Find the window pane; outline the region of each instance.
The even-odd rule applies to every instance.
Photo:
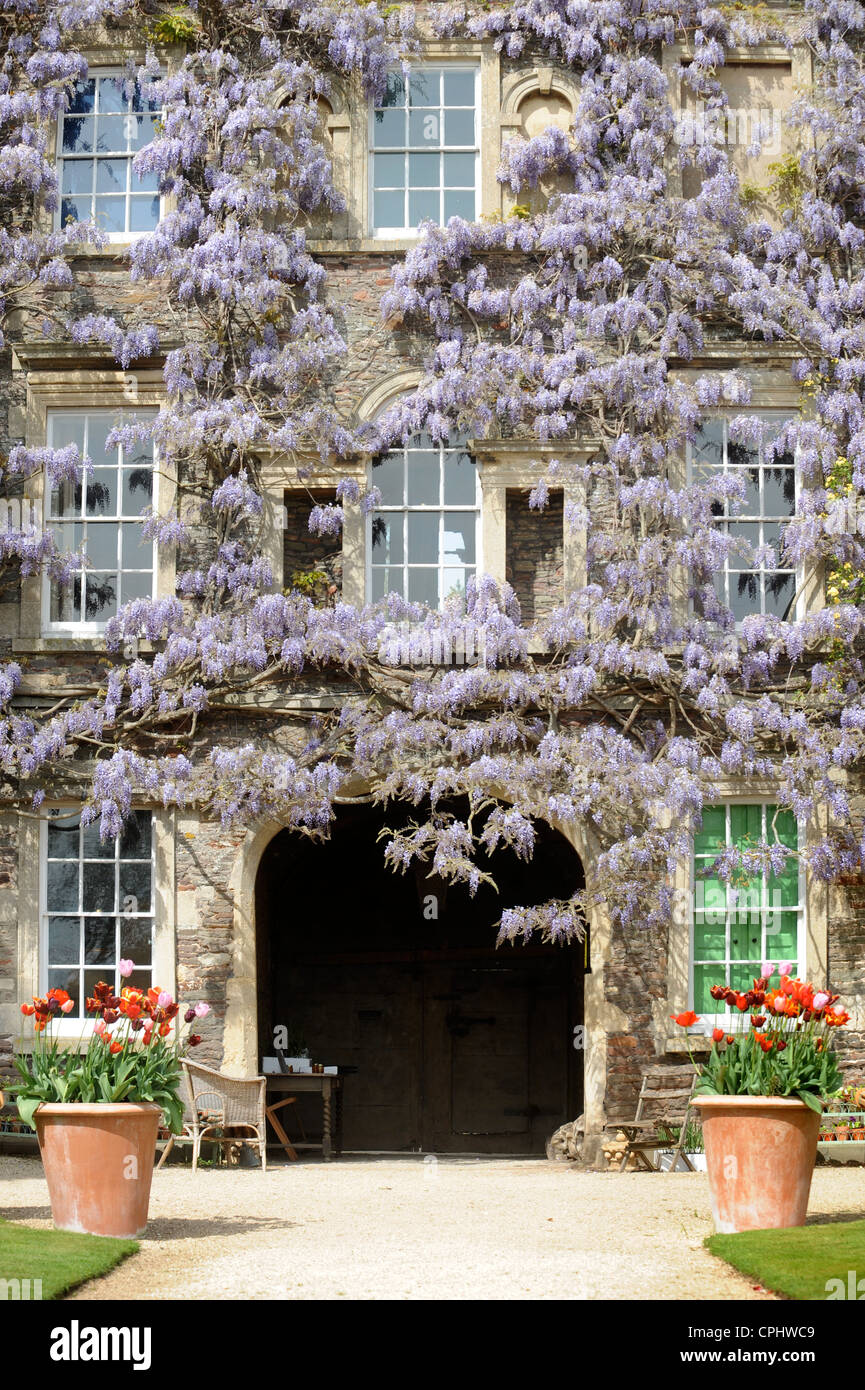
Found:
[[[125,823],[120,839],[120,854],[122,858],[150,859],[152,844],[152,817],[149,811],[139,811],[130,816]]]
[[[444,458],[444,503],[452,505],[474,505],[476,498],[477,471],[469,454],[463,452],[459,453],[447,452]]]
[[[376,227],[388,227],[401,228],[405,226],[405,207],[404,194],[400,192],[387,192],[375,191],[374,196],[374,223]]]
[[[153,476],[152,463],[148,460],[146,465],[133,468],[125,468],[122,473],[122,512],[126,515],[138,515],[151,504],[153,492]]]
[[[117,575],[88,573],[85,577],[85,620],[92,622],[105,622],[116,613],[117,605]]]
[[[128,105],[127,99],[124,95],[122,82],[113,77],[105,77],[98,80],[98,96],[99,112],[113,113],[126,112]]]
[[[82,866],[82,905],[85,912],[110,912],[115,910],[115,867],[113,863],[86,862]]]
[[[49,911],[58,912],[75,912],[78,908],[78,864],[72,860],[64,862],[48,862],[47,869],[46,904]]]
[[[383,107],[401,106],[405,104],[406,96],[406,87],[404,74],[392,72],[387,74],[386,81],[386,90],[382,102]]]
[[[128,168],[128,159],[99,159],[96,163],[96,192],[102,194],[125,194],[127,186]]]
[[[746,916],[739,920],[735,915],[730,925],[730,957],[732,961],[759,961],[762,954],[761,923],[759,917]],[[749,978],[747,988],[752,984]]]
[[[750,614],[759,611],[759,587],[757,578],[754,574],[735,572],[729,575],[729,607],[736,621],[741,621]]]
[[[407,457],[408,461],[407,472],[407,500],[410,505],[438,504],[440,492],[440,457],[438,451],[418,451],[409,451]]]
[[[53,818],[48,820],[47,835],[47,852],[49,858],[77,859],[79,846],[79,831],[80,819],[78,815]]]
[[[764,485],[763,508],[765,514],[769,516],[788,516],[793,514],[795,509],[795,476],[793,468],[764,468]]]
[[[409,158],[409,178],[410,186],[414,188],[438,188],[440,184],[440,163],[442,155],[429,153],[410,153]]]
[[[100,229],[107,233],[122,233],[125,229],[126,205],[125,198],[97,197],[95,201],[95,220]]]
[[[765,612],[783,619],[787,616],[795,594],[795,578],[792,573],[769,573],[764,576],[764,587],[765,591],[764,606]]]
[[[89,197],[79,198],[63,197],[61,201],[61,225],[66,226],[71,223],[90,221],[92,210],[91,201]]]
[[[434,609],[438,607],[438,571],[434,569],[426,569],[410,567],[408,571],[408,581],[409,587],[408,598],[410,602],[424,603]]]
[[[92,516],[110,516],[116,514],[117,504],[117,469],[96,467],[87,474],[85,487],[86,493],[87,513]]]
[[[796,963],[798,952],[798,913],[785,912],[783,913],[770,913],[767,918],[766,927],[766,951],[769,956],[776,958],[774,963],[787,959]]]
[[[446,224],[451,217],[459,217],[472,222],[475,217],[475,195],[473,191],[463,190],[453,191],[449,190],[444,193],[444,220]]]
[[[63,125],[62,148],[63,153],[89,153],[93,152],[94,134],[94,121],[92,117],[84,116],[65,117]]]
[[[127,126],[127,118],[122,115],[114,115],[106,116],[100,115],[97,122],[96,146],[97,152],[124,152],[128,149]]]
[[[444,561],[453,563],[458,561],[473,565],[475,561],[475,517],[473,513],[444,512],[444,532],[442,548]]]
[[[84,159],[67,159],[62,162],[61,193],[66,194],[86,195],[89,203],[89,196],[92,192],[94,171],[92,161]]]
[[[95,99],[95,83],[93,79],[79,79],[74,83],[68,109],[70,113],[86,114],[93,111]]]
[[[120,917],[120,958],[134,961],[135,965],[150,965],[152,957],[152,922],[148,919],[144,920],[128,917]]]
[[[438,190],[432,191],[411,191],[409,195],[409,213],[408,224],[413,227],[424,220],[431,219],[437,222],[440,217],[440,195]]]
[[[444,69],[444,104],[448,106],[473,106],[475,102],[475,73],[470,71],[456,71]]]
[[[409,112],[409,144],[413,147],[436,147],[442,145],[442,125],[441,116],[438,110],[420,109]]]
[[[80,942],[80,932],[79,917],[50,917],[48,927],[48,962],[53,965],[70,964],[77,964],[79,960]]]
[[[114,918],[84,918],[84,931],[85,963],[92,965],[114,964],[116,943],[116,927]]]
[[[110,522],[103,524],[91,523],[88,528],[86,548],[87,555],[94,569],[105,570],[117,564],[117,554],[118,532],[116,523]]]
[[[373,517],[372,530],[373,564],[387,561],[391,563],[402,563],[404,559],[403,535],[404,519],[402,513],[396,516],[377,514]]]
[[[716,1013],[717,1006],[711,995],[710,991],[713,984],[720,983],[718,967],[714,965],[694,965],[694,1010],[699,1013]]]
[[[123,913],[138,913],[149,912],[151,908],[151,866],[149,862],[135,863],[127,863],[121,862],[119,870],[119,906]]]
[[[97,819],[85,827],[81,835],[82,847],[82,856],[86,859],[115,859],[115,842],[112,838],[102,841],[100,837],[99,820]]]
[[[745,840],[757,841],[762,837],[763,829],[763,807],[759,804],[737,804],[730,807],[730,825],[731,843],[739,845]]]
[[[423,563],[437,564],[439,559],[439,513],[426,514],[422,513],[409,513],[408,520],[408,560],[414,564]]]
[[[447,109],[445,113],[445,122],[444,143],[449,146],[469,146],[475,144],[474,123],[474,111],[465,109]]]
[[[400,453],[388,455],[372,464],[372,482],[380,491],[383,504],[402,505],[404,501],[404,456]]]
[[[443,180],[446,187],[467,188],[475,189],[475,170],[476,164],[475,155],[471,153],[448,153],[443,156]]]
[[[409,102],[411,106],[427,107],[440,105],[441,95],[441,69],[412,69],[409,79]]]
[[[375,188],[402,188],[405,184],[405,154],[376,154],[373,159],[373,179]]]
[[[129,232],[146,232],[156,227],[159,221],[159,197],[133,197],[129,200]]]
[[[151,570],[153,563],[153,541],[144,537],[142,524],[129,522],[121,524],[121,562],[124,569]]]
[[[404,145],[406,140],[406,118],[405,111],[401,109],[377,111],[374,114],[373,127],[373,140],[375,147],[391,147]]]
[[[136,599],[149,598],[153,597],[153,576],[152,571],[127,572],[122,573],[120,577],[120,604],[126,604]]]
[[[444,567],[442,571],[442,600],[458,596],[464,596],[468,580],[474,572],[472,568],[455,567]]]

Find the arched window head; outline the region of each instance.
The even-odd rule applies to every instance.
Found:
[[[370,518],[368,581],[368,597],[373,603],[391,592],[437,610],[449,597],[463,595],[478,566],[480,531],[480,491],[477,467],[463,441],[454,435],[446,444],[438,444],[425,434],[412,437],[405,446],[394,448],[373,464],[371,482],[381,493],[381,505]]]

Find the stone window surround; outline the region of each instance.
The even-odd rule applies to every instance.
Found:
[[[522,127],[519,107],[529,95],[556,93],[575,107],[580,83],[565,69],[543,66],[502,76],[500,55],[489,42],[431,40],[423,44],[419,64],[475,63],[480,69],[479,118],[480,175],[477,191],[477,218],[499,215],[504,211],[505,190],[496,177],[503,141]],[[348,101],[343,86],[334,83],[329,104],[334,108],[326,123],[333,142],[334,182],[346,199],[346,211],[333,216],[331,238],[310,239],[311,250],[321,253],[358,252],[402,252],[415,245],[416,235],[389,240],[371,234],[369,138],[369,117],[367,104],[356,106]]]
[[[661,1052],[687,1053],[688,1043],[693,1051],[708,1051],[712,1041],[707,1037],[689,1035],[686,1041],[683,1031],[666,1016],[690,1009],[691,939],[691,909],[693,889],[693,861],[690,855],[688,861],[678,866],[672,880],[675,906],[669,929],[667,973],[667,999],[656,1006],[656,1034]],[[803,893],[805,950],[803,967],[807,978],[816,984],[825,984],[828,960],[828,926],[830,913],[841,900],[844,889],[817,881],[814,876],[803,870],[804,889]],[[718,786],[715,804],[773,802],[777,800],[777,786],[769,779],[727,779]],[[823,836],[829,827],[828,809],[820,805],[813,820],[800,827],[800,845],[805,846]]]
[[[64,165],[67,161],[73,164],[82,157],[64,153],[61,138],[63,130],[64,119],[62,114],[55,123],[53,139],[54,161],[59,178],[58,197],[58,206],[53,215],[54,230],[62,230],[62,184]],[[127,245],[152,232],[153,227],[137,232],[127,228],[122,231],[104,232],[110,246]],[[123,69],[115,65],[98,63],[88,69],[86,80],[98,81],[103,78],[123,77]],[[166,198],[159,196],[159,222],[165,214]],[[93,160],[97,167],[101,155],[95,148],[90,155],[82,158]],[[130,192],[134,191],[135,176],[133,171]],[[124,157],[118,154],[101,157],[110,159]],[[127,154],[126,158],[133,159],[134,151]]]
[[[114,74],[130,61],[139,65],[145,62],[146,52],[131,34],[118,30],[108,30],[103,27],[95,31],[94,41],[77,49],[87,62],[89,77]],[[110,233],[108,242],[102,247],[87,245],[69,247],[64,254],[69,257],[78,257],[115,259],[126,255],[131,245],[147,233]],[[166,74],[171,75],[181,67],[186,52],[185,45],[173,44],[158,47],[160,66]],[[37,215],[37,225],[42,235],[49,235],[56,229],[58,213],[41,208]],[[49,133],[48,149],[56,153],[59,149],[59,127],[62,122],[62,115],[60,120],[52,122]],[[176,207],[176,200],[172,197],[162,196],[160,204],[162,218]]]
[[[28,447],[42,447],[46,442],[48,412],[53,410],[160,409],[164,406],[165,392],[161,369],[151,369],[129,372],[78,368],[67,371],[32,370],[27,373],[27,403],[22,415],[10,411],[10,435],[20,433]],[[43,576],[22,579],[19,630],[12,640],[13,653],[68,650],[104,650],[104,634],[67,632],[45,635],[42,628]],[[175,547],[156,547],[155,592],[158,598],[175,594]],[[158,506],[164,514],[174,503],[175,479],[157,460],[156,469]],[[33,500],[42,502],[44,495],[44,478],[36,477],[32,484]]]
[[[41,991],[45,979],[41,976],[42,956],[41,927],[41,880],[45,839],[43,832],[44,817],[19,812],[17,816],[18,846],[18,889],[17,916],[18,926],[16,1020],[14,1026],[16,1051],[32,1050],[32,1029],[22,1034],[19,1004]],[[174,845],[176,812],[153,809],[154,906],[153,982],[172,993],[176,994],[176,935],[174,921],[175,881],[175,856]],[[58,1019],[51,1025],[54,1036],[74,1040],[92,1031],[94,1021]],[[50,805],[76,811],[81,804],[67,797],[50,798]],[[146,811],[146,805],[134,807]]]
[[[490,575],[500,586],[506,582],[506,499],[508,489],[530,490],[539,480],[534,461],[549,462],[552,458],[584,460],[590,449],[560,442],[541,443],[530,440],[482,440],[469,438],[466,446],[477,462],[481,489],[478,573]],[[298,489],[297,464],[287,459],[266,458],[261,469],[264,504],[263,550],[272,570],[274,591],[284,588],[282,517],[284,491]],[[367,521],[357,506],[347,508],[342,535],[343,567],[343,601],[361,608],[366,603],[367,557]],[[302,462],[309,473],[305,484],[311,491],[333,487],[346,478],[353,478],[362,492],[370,483],[372,459],[366,457],[349,465],[323,464],[311,456]],[[373,420],[391,401],[417,387],[421,378],[417,371],[406,371],[386,379],[365,396],[358,409],[359,419]],[[586,584],[585,532],[565,524],[563,539],[564,592]],[[580,501],[582,485],[564,478],[562,485],[566,501]]]

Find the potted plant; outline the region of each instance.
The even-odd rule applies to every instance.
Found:
[[[699,1067],[693,1103],[701,1112],[714,1223],[718,1233],[804,1225],[825,1095],[839,1088],[840,1074],[832,1039],[833,1030],[847,1023],[849,1014],[834,1007],[839,997],[790,977],[791,965],[778,966],[780,978],[777,988],[769,988],[775,965],[766,961],[751,990],[737,991],[724,984],[712,986],[711,997],[737,1011],[738,1021],[730,1030],[715,1027],[709,1059]],[[698,1021],[695,1013],[677,1015],[675,1021],[686,1029]]]
[[[182,1131],[183,1107],[179,1095],[182,1055],[202,1039],[191,1032],[183,1039],[177,1019],[179,1005],[164,991],[123,986],[119,996],[102,981],[85,1004],[87,1014],[98,1016],[88,1042],[65,1048],[51,1030],[52,1020],[71,1011],[75,1003],[63,989],[53,989],[21,1006],[23,1014],[34,1017],[35,1040],[32,1052],[15,1058],[22,1082],[16,1097],[20,1118],[37,1133],[56,1228],[127,1238],[141,1233],[146,1225],[157,1132],[163,1115],[174,1134]],[[209,1006],[201,1001],[186,1010],[183,1021],[188,1024],[209,1013]],[[132,961],[120,961],[120,976],[127,979],[134,969]]]

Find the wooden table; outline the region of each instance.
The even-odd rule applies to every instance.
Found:
[[[315,1073],[267,1073],[267,1091],[287,1095],[295,1095],[306,1092],[317,1092],[321,1094],[323,1110],[322,1144],[309,1147],[321,1147],[324,1160],[329,1162],[332,1157],[342,1155],[342,1114],[343,1078],[339,1075]],[[281,1144],[290,1158],[295,1157],[294,1148],[275,1113],[283,1103],[279,1101],[267,1108],[268,1118],[279,1136]]]

